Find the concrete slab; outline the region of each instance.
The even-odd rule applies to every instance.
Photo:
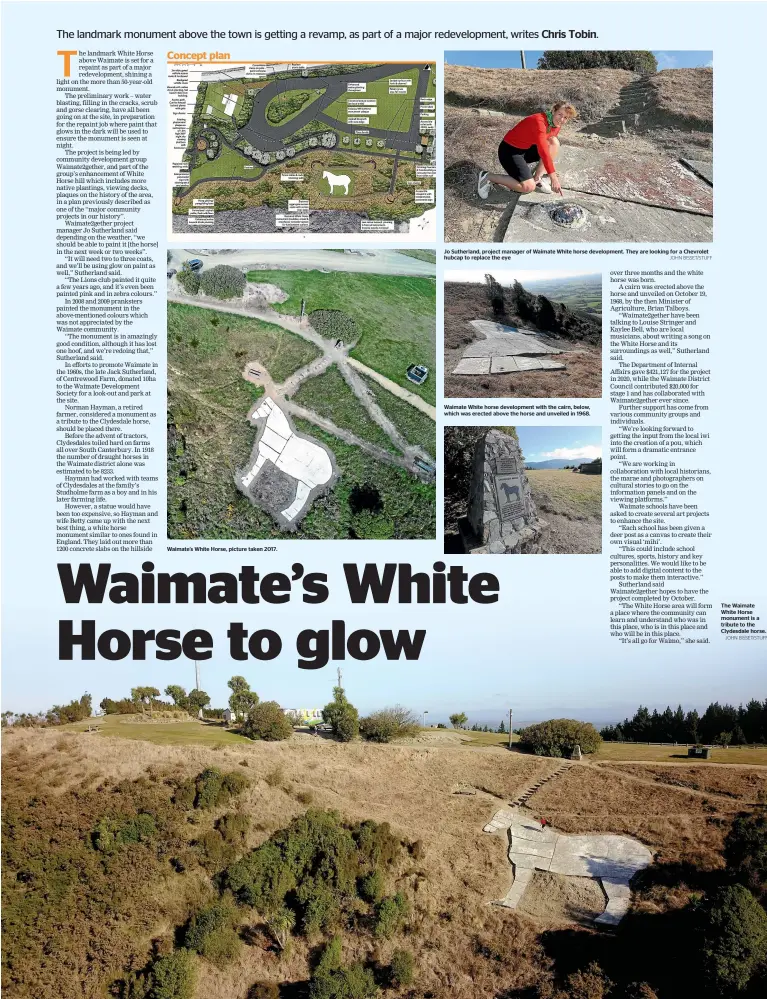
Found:
[[[711,242],[713,238],[713,219],[709,216],[626,202],[594,195],[576,193],[565,188],[565,198],[583,207],[589,214],[583,226],[571,230],[554,224],[547,212],[559,199],[541,194],[526,195],[520,201],[503,237],[503,243],[577,243],[650,242],[654,243]]]
[[[559,352],[558,348],[549,346],[535,338],[519,334],[515,337],[507,337],[477,341],[471,344],[464,350],[463,357],[507,357],[524,354],[529,355],[544,355]]]
[[[515,846],[515,853],[526,854],[538,857],[551,859],[554,853],[555,847],[554,843],[546,844],[544,843],[539,845],[531,842],[519,841]]]
[[[565,368],[566,364],[551,362],[547,359],[537,358],[509,357],[493,357],[491,360],[491,365],[490,369],[491,373],[518,373],[524,371],[537,370],[541,370],[553,368]]]
[[[680,161],[683,165],[697,174],[708,183],[713,186],[713,162],[681,158]]]
[[[515,872],[513,884],[500,904],[509,908],[516,908],[520,901],[534,873],[532,869],[519,869]]]
[[[527,357],[519,356],[515,358],[517,365],[518,371],[537,370],[560,370],[566,368],[566,364],[559,360],[553,360],[547,357]]]
[[[453,370],[453,374],[476,375],[487,375],[490,371],[491,357],[464,357]]]
[[[605,911],[594,921],[603,926],[616,926],[628,911],[631,903],[630,880],[636,872],[648,866],[653,860],[649,849],[630,837],[611,835],[568,835],[557,832],[549,826],[542,828],[533,820],[527,820],[504,809],[503,814],[497,813],[485,829],[496,831],[507,827],[510,832],[509,860],[514,867],[515,882],[500,904],[512,908],[517,907],[534,870],[541,870],[572,877],[588,877],[601,883],[607,902]]]
[[[539,336],[538,331],[519,327],[513,327],[497,322],[479,319],[470,321],[470,325],[489,339],[493,339],[504,336],[514,335],[520,333],[532,336]]]
[[[640,156],[615,150],[609,151],[586,149],[563,144],[558,162],[558,172],[566,192],[579,192],[613,198],[622,201],[636,201],[657,207],[713,215],[713,192],[711,186],[678,159],[660,156]]]

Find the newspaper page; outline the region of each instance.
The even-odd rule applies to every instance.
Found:
[[[8,999],[752,999],[767,996],[767,604],[762,496],[765,340],[758,304],[763,277],[764,3],[229,2],[2,3],[3,361],[3,983]]]

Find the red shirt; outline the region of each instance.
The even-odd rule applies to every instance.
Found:
[[[560,130],[559,126],[549,127],[546,113],[541,112],[524,118],[505,135],[503,141],[518,149],[529,149],[535,144],[548,174],[555,173],[555,167],[549,152],[547,138],[558,135]]]

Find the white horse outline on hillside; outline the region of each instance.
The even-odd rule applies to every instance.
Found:
[[[324,171],[322,177],[327,180],[331,196],[335,186],[344,186],[344,195],[348,195],[349,191],[349,186],[351,178],[347,175],[335,175],[328,171]]]
[[[241,479],[242,488],[247,490],[266,460],[271,460],[275,466],[296,481],[296,494],[293,502],[280,513],[287,523],[291,523],[305,506],[313,489],[329,482],[333,475],[333,466],[327,451],[315,442],[299,436],[293,431],[286,416],[272,398],[267,397],[250,415],[251,420],[266,419],[266,425],[259,440],[256,461]]]

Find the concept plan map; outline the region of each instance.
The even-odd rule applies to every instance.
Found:
[[[434,237],[436,192],[436,74],[433,62],[384,64],[224,64],[169,64],[171,235],[234,234],[282,235],[339,233],[376,234],[421,241]]]

